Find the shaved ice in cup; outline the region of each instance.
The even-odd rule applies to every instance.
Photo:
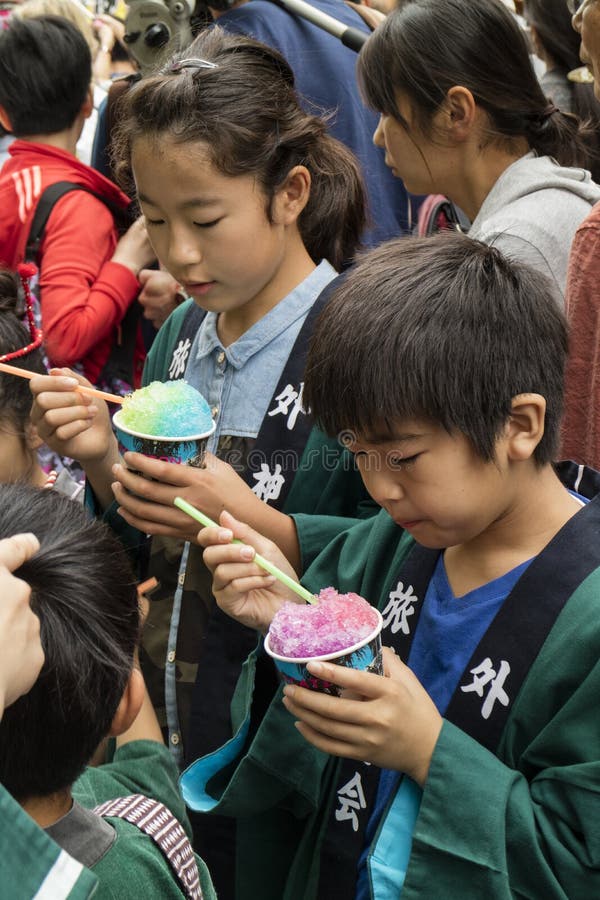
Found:
[[[208,439],[214,431],[215,427],[210,408],[203,395],[184,380],[154,382],[134,392],[123,400],[122,408],[113,416],[113,424],[121,453],[135,451],[149,457],[173,463],[202,467]]]
[[[347,667],[383,674],[381,631],[383,622],[380,612],[356,593],[340,594],[332,587],[322,590],[318,596],[319,603],[305,605],[286,602],[275,615],[265,640],[265,650],[273,659],[285,682],[337,696],[342,692],[338,686],[313,675],[306,668],[308,663],[315,660],[328,662]]]

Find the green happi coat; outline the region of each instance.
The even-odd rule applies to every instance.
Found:
[[[583,539],[576,546],[559,536],[537,559],[558,575],[565,569],[574,586],[513,701],[493,752],[446,719],[432,761],[413,835],[412,849],[402,895],[403,900],[484,900],[523,898],[542,900],[587,900],[600,894],[600,546],[600,503],[600,499],[577,515],[587,515]],[[185,798],[190,806],[238,818],[236,900],[331,900],[319,889],[322,843],[337,802],[339,761],[316,750],[299,735],[277,692],[262,722],[252,721],[252,699],[265,664],[261,644],[245,663],[232,708],[232,741],[217,753],[198,762],[181,777]],[[302,581],[312,591],[333,583],[341,592],[356,591],[383,610],[416,543],[383,512],[338,536],[315,560]],[[308,519],[303,526],[306,548],[319,543],[319,521]],[[579,554],[589,549],[599,560],[579,581]],[[551,578],[530,603],[541,603],[555,589]],[[513,629],[520,640],[523,636],[518,614]],[[352,895],[339,894],[341,900],[352,900]]]

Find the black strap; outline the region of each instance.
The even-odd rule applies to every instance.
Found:
[[[425,232],[427,236],[437,233],[441,230],[456,230],[464,233],[468,233],[471,223],[463,211],[447,198],[443,198],[433,207],[428,216]],[[442,215],[445,220],[445,224],[440,226],[439,219]]]
[[[193,302],[189,307],[183,320],[178,334],[173,346],[171,357],[167,370],[168,380],[178,380],[184,377],[191,348],[195,337],[206,315],[206,311]]]
[[[310,412],[303,407],[302,398],[304,373],[309,342],[314,330],[316,319],[324,308],[339,281],[335,277],[320,293],[308,313],[281,374],[253,447],[248,456],[248,465],[243,478],[259,497],[276,509],[283,509],[314,423]]]
[[[39,264],[39,252],[48,219],[57,201],[66,194],[75,190],[80,190],[91,194],[107,206],[111,212],[119,232],[131,224],[131,218],[130,207],[124,209],[101,195],[81,184],[65,181],[60,181],[48,186],[41,194],[37,204],[25,249],[25,260]]]

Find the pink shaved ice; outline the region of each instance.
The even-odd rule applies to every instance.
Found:
[[[355,593],[340,594],[331,586],[320,591],[318,604],[304,605],[287,602],[280,608],[274,617],[269,630],[269,645],[271,650],[281,656],[297,659],[326,655],[340,651],[364,640],[377,626],[379,621],[376,610],[365,600]]]

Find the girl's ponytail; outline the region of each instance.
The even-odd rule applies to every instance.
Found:
[[[554,104],[549,104],[540,115],[531,117],[525,135],[528,139],[531,147],[541,156],[545,155],[553,157],[559,163],[564,166],[580,166],[588,168],[593,137],[593,131],[587,123],[583,122],[575,115],[561,111]]]

